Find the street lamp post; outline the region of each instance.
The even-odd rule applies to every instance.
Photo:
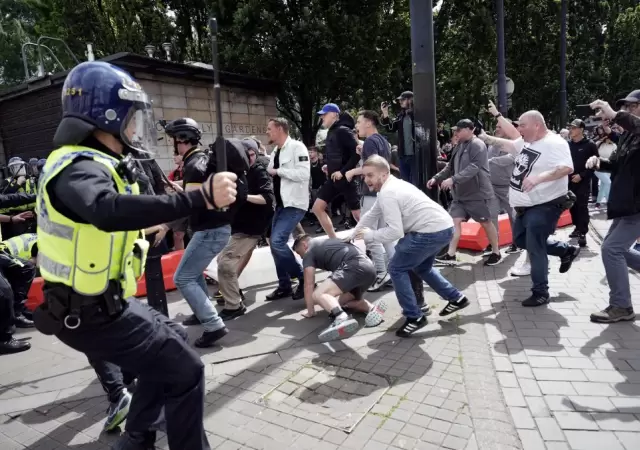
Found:
[[[560,54],[560,127],[564,127],[567,120],[567,96],[566,73],[566,47],[567,43],[566,39],[567,29],[567,0],[561,0],[561,31]]]
[[[412,66],[414,101],[414,117],[416,141],[416,157],[418,168],[418,175],[414,180],[418,187],[424,190],[426,186],[426,182],[437,173],[437,134],[436,111],[436,94],[433,21],[433,0],[410,0]],[[425,191],[432,199],[437,200],[437,188]]]
[[[507,90],[505,54],[504,18],[504,0],[496,0],[497,20],[497,38],[498,70],[498,110],[505,116],[507,116],[508,109],[507,96]]]

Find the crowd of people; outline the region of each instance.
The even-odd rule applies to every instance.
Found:
[[[324,310],[331,320],[318,334],[322,342],[350,337],[360,329],[359,315],[367,328],[381,325],[390,300],[368,301],[366,293],[392,287],[405,320],[395,334],[406,339],[425,326],[431,311],[424,298],[424,283],[447,302],[438,315],[451,316],[472,302],[439,272],[437,265],[455,265],[462,222],[472,219],[481,224],[489,240],[483,263],[490,267],[504,262],[503,253],[526,252],[527,266],[511,270],[516,275],[531,275],[531,295],[522,301],[524,307],[538,307],[551,302],[548,281],[549,254],[560,259],[560,273],[568,272],[586,242],[594,175],[600,184],[595,207],[605,207],[613,223],[601,249],[611,293],[608,307],[591,315],[593,322],[608,323],[634,319],[627,268],[640,269],[640,254],[632,248],[640,232],[640,180],[636,169],[640,144],[640,90],[617,102],[618,112],[599,99],[591,105],[600,124],[588,138],[586,122],[576,118],[559,134],[549,130],[542,114],[530,110],[511,122],[491,103],[487,108],[498,124],[492,137],[471,120],[462,118],[451,131],[438,127],[439,170],[423,189],[439,189],[438,203],[416,185],[416,157],[422,145],[415,133],[412,92],[404,92],[397,98],[400,114],[391,119],[387,103],[379,113],[365,109],[353,117],[331,102],[317,112],[326,133],[322,148],[309,148],[291,136],[287,119],[271,118],[267,126],[268,143],[252,138],[224,140],[227,167],[217,171],[216,158],[202,149],[200,125],[189,117],[166,123],[165,132],[173,141],[176,169],[166,177],[152,159],[141,158],[153,145],[153,123],[147,123],[150,103],[141,87],[127,73],[107,63],[89,61],[70,71],[63,89],[63,119],[53,140],[57,148],[44,163],[10,161],[11,175],[0,198],[0,223],[35,225],[32,209],[36,202],[37,240],[27,227],[4,241],[0,254],[0,354],[27,350],[30,344],[12,338],[16,327],[34,327],[86,355],[110,399],[104,430],[113,430],[128,417],[126,432],[115,446],[116,450],[153,448],[155,436],[152,425],[164,405],[169,448],[209,449],[202,425],[204,381],[202,363],[187,341],[184,329],[168,319],[166,310],[157,311],[137,301],[122,301],[135,292],[135,280],[145,271],[151,304],[162,306],[159,256],[170,248],[185,249],[173,280],[193,312],[182,324],[204,329],[194,347],[211,347],[230,332],[224,323],[248,313],[238,279],[258,245],[269,245],[279,283],[266,301],[302,300],[302,316],[309,319]],[[45,301],[31,317],[23,303],[37,269],[45,280]],[[560,215],[568,208],[572,214],[575,244],[552,239]],[[507,213],[512,231],[512,244],[500,248],[498,214]],[[219,291],[212,298],[203,272],[217,257]],[[339,239],[331,216],[340,208],[348,235]],[[106,94],[78,100],[76,92],[92,92],[97,79]],[[315,227],[327,237],[313,237],[301,228],[305,220]],[[395,149],[379,130],[398,134]],[[331,273],[317,284],[317,269]],[[366,252],[354,244],[362,239]]]

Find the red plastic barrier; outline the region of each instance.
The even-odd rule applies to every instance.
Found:
[[[26,304],[26,308],[32,311],[43,302],[43,287],[44,281],[42,277],[37,277],[33,281],[29,291],[27,300]]]
[[[161,261],[163,272],[163,278],[166,291],[171,291],[176,289],[173,279],[175,271],[182,257],[184,250],[179,250],[163,255]],[[43,292],[42,292],[44,280],[40,277],[34,279],[28,294],[26,306],[29,310],[33,310],[43,302]],[[138,282],[137,288],[136,297],[142,297],[146,296],[146,284],[144,274]]]
[[[458,247],[462,249],[466,249],[478,251],[484,250],[489,244],[488,238],[481,225],[472,220],[467,222],[462,223],[462,232]],[[502,214],[499,218],[499,242],[500,246],[508,245],[512,243],[512,234],[509,220],[507,214]],[[570,213],[567,210],[562,213],[557,225],[558,229],[572,224]]]

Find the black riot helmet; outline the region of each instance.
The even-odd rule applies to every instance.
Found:
[[[175,140],[192,143],[195,147],[200,141],[202,134],[196,121],[190,118],[180,118],[167,123],[165,130],[166,134]]]

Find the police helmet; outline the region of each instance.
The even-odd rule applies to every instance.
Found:
[[[44,159],[39,159],[37,162],[37,166],[36,166],[39,173],[42,173],[42,171],[46,163],[46,159],[42,158]]]
[[[195,145],[200,141],[202,135],[198,123],[194,120],[190,118],[182,118],[171,121],[165,126],[165,133],[175,140],[189,142]]]
[[[73,68],[67,76],[62,89],[62,103],[63,117],[54,137],[55,147],[66,145],[77,145],[92,134],[96,129],[117,137],[128,149],[149,154],[157,143],[155,124],[151,102],[141,86],[125,71],[109,63],[98,61],[84,62]]]
[[[26,163],[19,157],[11,157],[7,165],[9,172],[11,176],[22,176],[26,175]]]

